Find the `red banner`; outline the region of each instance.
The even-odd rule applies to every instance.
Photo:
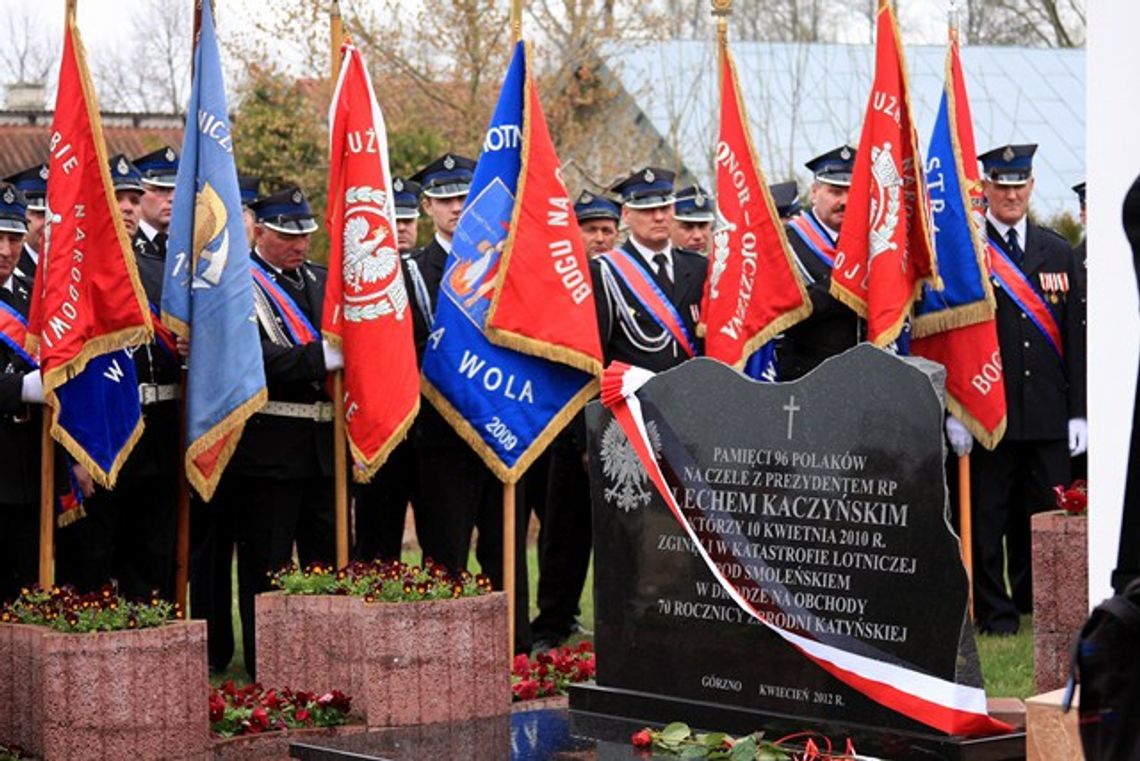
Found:
[[[892,343],[897,337],[924,282],[938,283],[929,215],[929,201],[910,103],[900,37],[890,3],[883,1],[878,9],[875,77],[857,153],[845,218],[840,233],[831,284],[831,293],[867,319],[868,339],[880,347]]]
[[[28,327],[28,344],[39,351],[45,397],[54,410],[52,433],[100,484],[110,486],[142,430],[141,422],[126,418],[137,416],[137,389],[125,387],[118,358],[97,371],[110,381],[104,386],[79,378],[90,361],[119,350],[151,341],[154,331],[132,250],[120,217],[111,181],[97,104],[73,16],[67,17],[55,110],[49,144],[49,174],[43,252],[37,271]],[[60,425],[63,387],[76,380],[68,393],[73,397],[68,424]],[[119,406],[99,407],[102,400],[118,398],[134,398],[134,411]],[[104,429],[115,433],[104,436],[99,432]],[[122,412],[122,418],[104,419]]]
[[[771,338],[811,314],[811,305],[797,268],[793,265],[793,256],[753,145],[732,54],[725,45],[721,57],[721,105],[720,128],[716,152],[718,210],[723,218],[723,227],[714,233],[701,313],[706,355],[741,369],[750,356]]]
[[[415,351],[411,307],[402,274],[396,238],[385,123],[359,51],[348,44],[330,111],[330,169],[327,222],[330,235],[329,270],[322,317],[322,333],[329,342],[342,348],[344,356],[344,394],[346,431],[354,462],[354,478],[363,483],[370,479],[405,435],[419,409],[420,380]]]
[[[504,245],[484,333],[494,343],[524,353],[562,363],[595,375],[602,374],[602,352],[587,257],[570,198],[561,177],[561,166],[547,127],[539,96],[528,69],[525,82],[522,162],[509,236]]]

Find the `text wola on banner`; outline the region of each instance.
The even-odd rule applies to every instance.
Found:
[[[118,212],[110,179],[98,108],[73,14],[67,15],[56,105],[49,144],[49,174],[42,257],[37,271],[28,335],[29,345],[39,350],[45,397],[53,412],[52,434],[99,484],[112,488],[118,472],[143,430],[134,364],[126,348],[151,341],[152,326],[132,252]]]
[[[701,314],[706,354],[741,370],[751,355],[778,334],[811,314],[811,305],[801,277],[792,260],[793,255],[754,150],[733,57],[726,45],[721,56],[721,102],[720,129],[716,152],[717,205],[722,225],[714,234]]]
[[[984,224],[973,198],[981,192],[964,79],[955,35],[947,48],[946,82],[930,145],[927,167],[935,241],[939,255],[939,268],[944,286],[942,292],[926,288],[916,306],[911,353],[942,363],[946,368],[947,407],[985,447],[992,449],[1002,438],[1006,424],[1006,401],[995,315],[995,304],[982,236]]]
[[[602,359],[585,253],[533,85],[527,72],[525,43],[517,43],[474,175],[440,287],[435,316],[423,360],[423,393],[502,481],[512,484],[595,391]]]
[[[330,110],[330,160],[328,222],[330,238],[329,271],[322,314],[322,333],[329,342],[342,348],[344,356],[344,400],[347,438],[354,462],[353,473],[357,481],[369,481],[407,432],[419,409],[419,379],[412,324],[412,313],[397,246],[385,123],[360,52],[348,43]]]
[[[186,437],[185,468],[188,481],[206,501],[211,498],[238,443],[247,419],[265,404],[267,396],[258,329],[255,322],[247,237],[244,224],[221,68],[211,9],[203,5],[201,31],[195,54],[195,74],[187,110],[188,117],[174,195],[162,298],[162,318],[174,332],[190,341],[185,390]]]
[[[887,346],[899,336],[913,302],[926,282],[937,284],[937,268],[930,231],[929,202],[911,107],[900,37],[891,4],[884,0],[878,9],[874,80],[854,165],[845,218],[839,236],[830,289],[831,294],[867,319],[867,339],[879,346]]]

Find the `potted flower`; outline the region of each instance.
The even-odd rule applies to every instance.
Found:
[[[24,589],[19,597],[0,611],[0,743],[16,745],[33,757],[44,759],[166,759],[199,758],[210,748],[207,717],[200,707],[207,685],[206,627],[203,621],[184,621],[175,606],[158,598],[139,602],[125,602],[109,585],[98,592],[81,595],[68,588]]]
[[[596,670],[596,658],[591,642],[584,640],[574,647],[566,645],[529,657],[525,654],[517,654],[513,661],[511,676],[512,699],[516,702],[567,696],[569,684],[583,682],[593,678]]]
[[[507,602],[504,593],[491,593],[489,580],[465,573],[453,578],[442,567],[429,563],[421,568],[394,561],[355,562],[337,571],[318,565],[303,569],[291,567],[277,573],[272,581],[279,591],[258,595],[255,602],[257,673],[263,683],[309,685],[320,693],[338,686],[354,696],[353,712],[371,727],[414,725],[505,714],[510,710]]]
[[[1067,487],[1055,486],[1056,509],[1034,515],[1031,520],[1032,571],[1034,606],[1034,667],[1035,687],[1038,694],[1062,687],[1067,679],[1072,642],[1088,614],[1087,483],[1081,479]]]

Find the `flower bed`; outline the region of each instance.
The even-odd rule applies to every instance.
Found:
[[[583,641],[574,647],[566,646],[541,653],[530,659],[526,654],[516,655],[513,661],[511,679],[512,697],[515,702],[557,696],[566,696],[569,684],[583,682],[593,678],[595,674],[596,658],[590,641]]]
[[[259,595],[256,600],[257,675],[263,683],[308,685],[321,693],[339,687],[354,696],[352,713],[372,727],[397,726],[459,720],[509,713],[510,705],[507,600],[502,593],[489,593],[489,583],[466,576],[453,580],[438,566],[419,569],[396,563],[354,564],[336,573],[316,566],[303,572],[293,568],[274,577],[281,591]]]
[[[301,728],[330,727],[347,723],[352,699],[337,689],[318,696],[314,693],[286,688],[265,690],[257,683],[238,688],[232,681],[226,681],[221,688],[211,687],[208,701],[210,729],[215,736],[224,738]]]
[[[56,759],[200,759],[209,749],[208,719],[200,704],[207,686],[206,623],[175,620],[176,610],[164,602],[128,604],[108,589],[92,595],[79,596],[61,588],[29,590],[0,614],[0,742],[20,746],[27,754],[48,761]]]

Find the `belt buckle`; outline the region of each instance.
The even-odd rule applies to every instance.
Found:
[[[332,422],[332,409],[331,405],[319,402],[314,404],[315,410],[314,418],[316,422]]]
[[[139,397],[141,405],[147,405],[155,403],[159,400],[159,396],[157,384],[151,383],[139,384]]]

